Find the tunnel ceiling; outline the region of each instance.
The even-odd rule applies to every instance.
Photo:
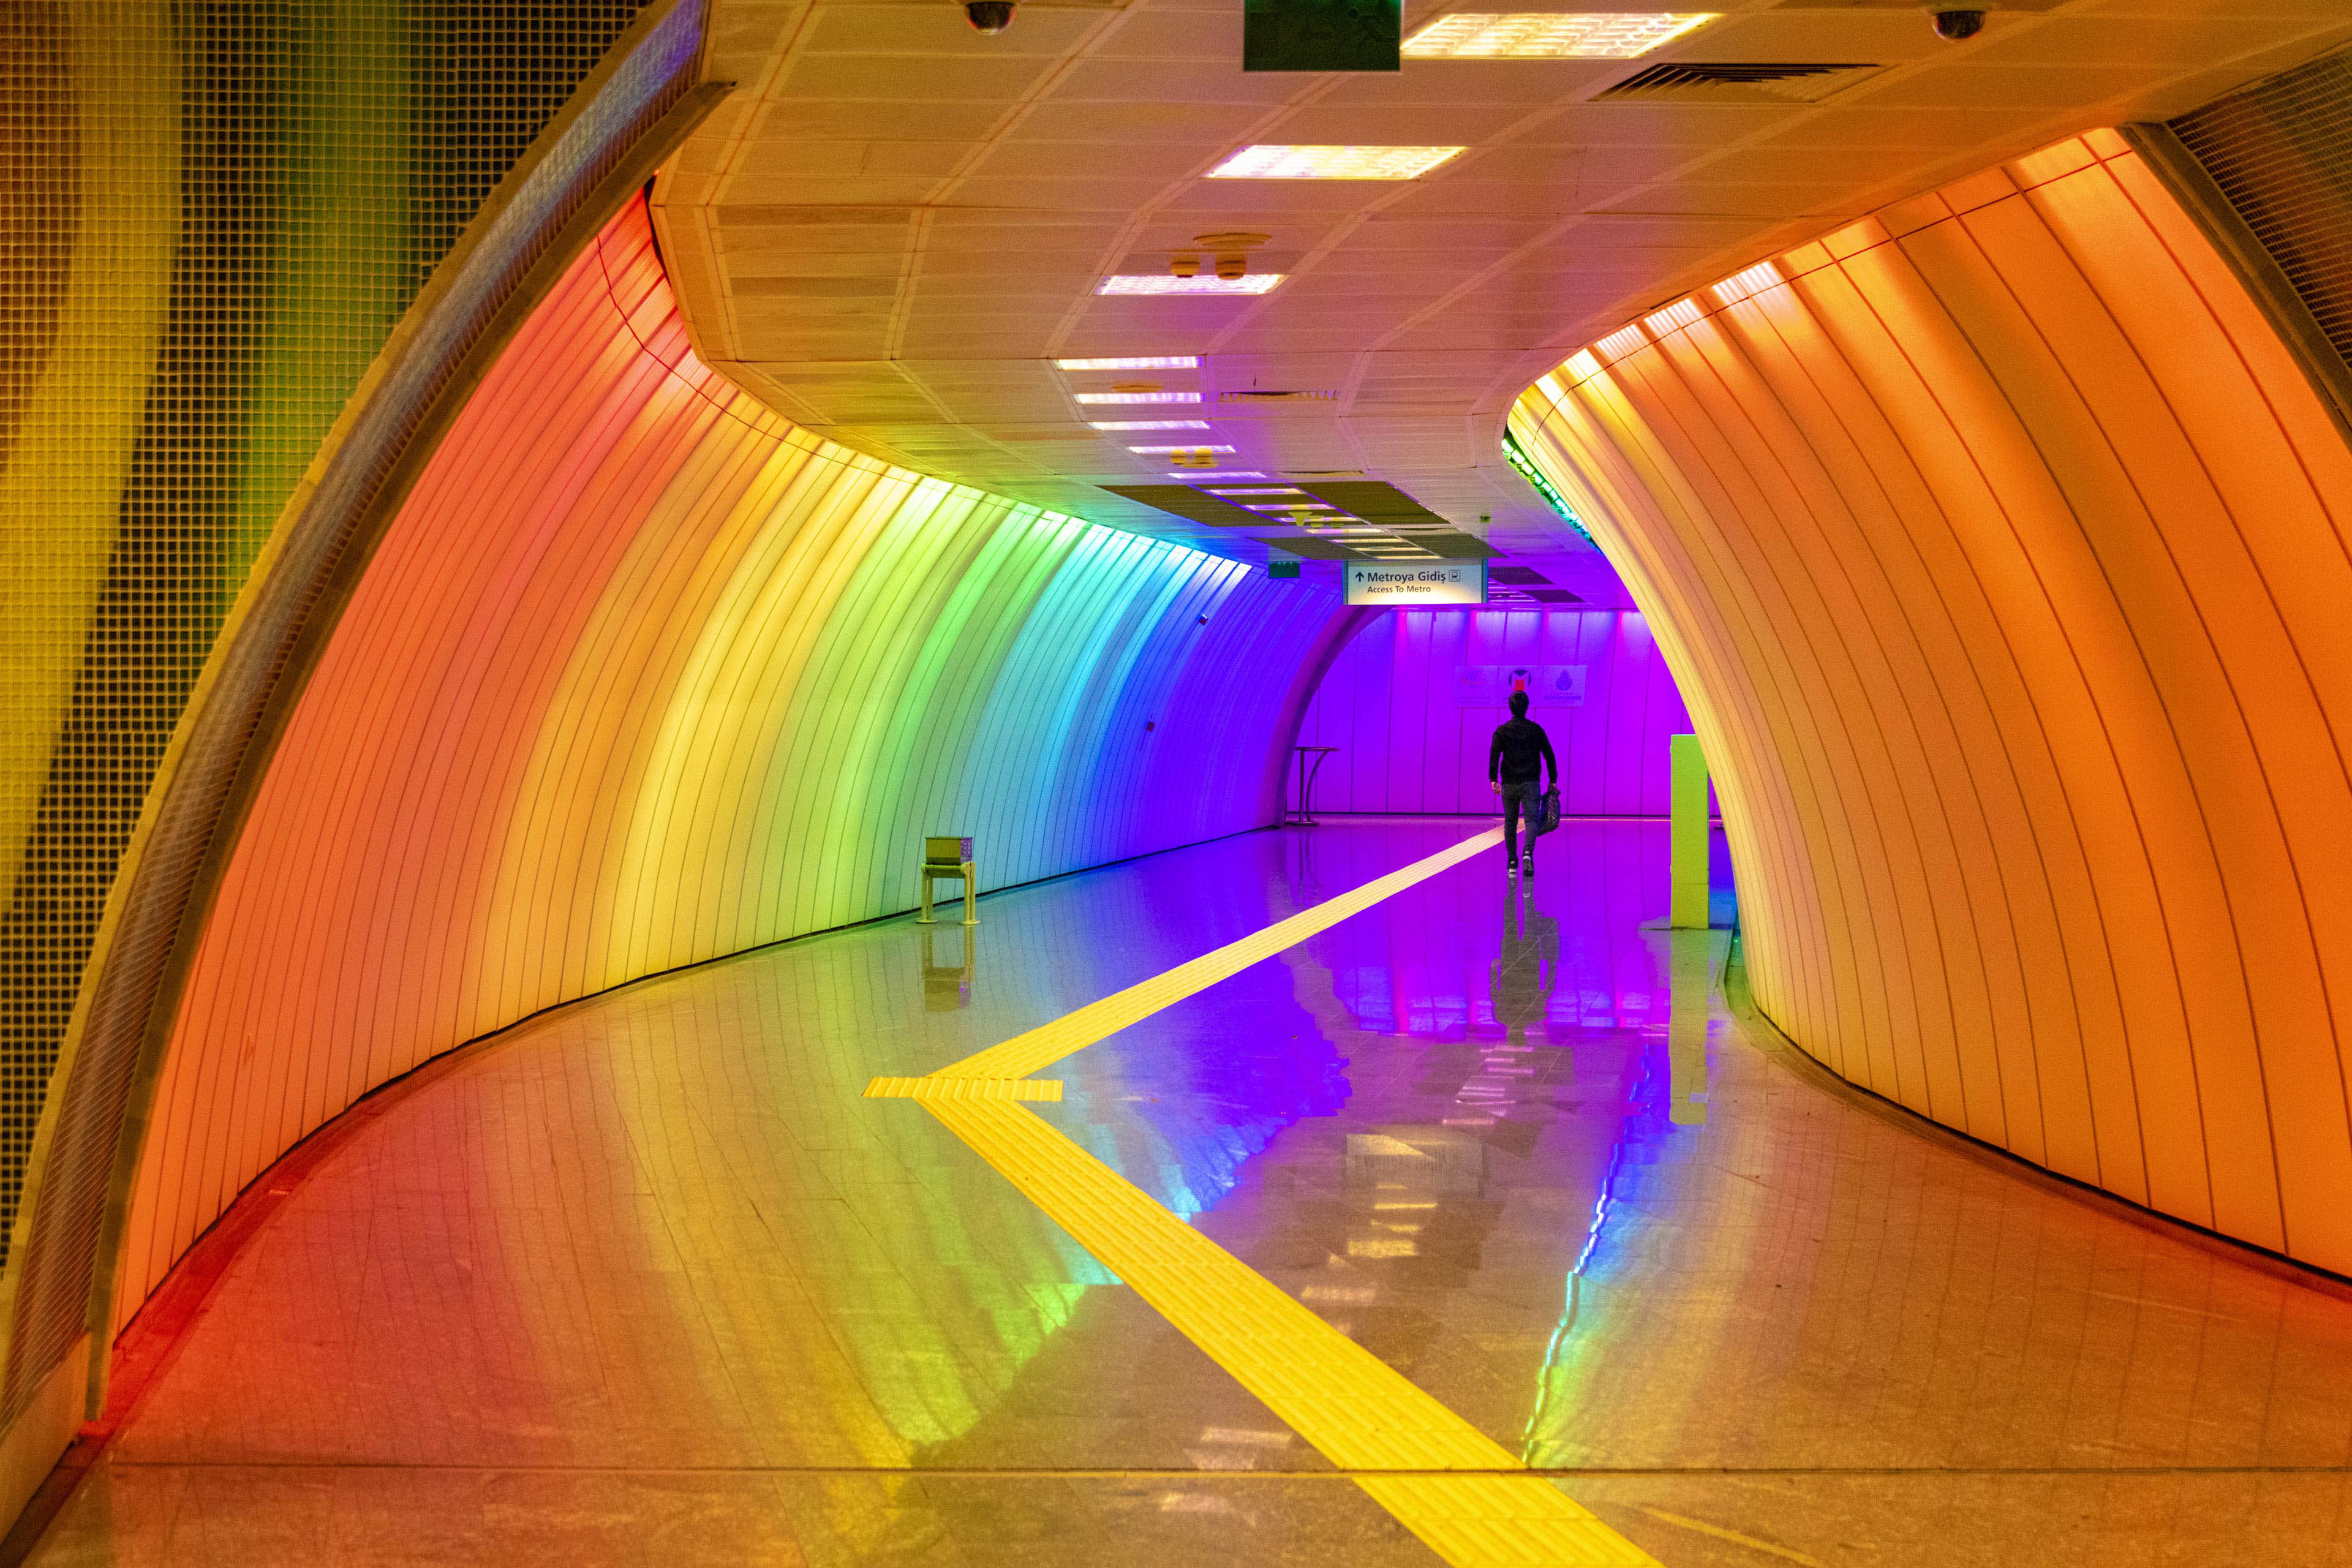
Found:
[[[1124,6],[1024,4],[1005,34],[980,37],[950,0],[894,5],[715,0],[709,77],[742,84],[665,176],[656,198],[664,247],[698,349],[712,365],[801,425],[855,448],[1038,505],[1245,559],[1266,553],[1247,531],[1190,520],[1106,489],[1198,479],[1130,446],[1225,445],[1217,471],[1382,481],[1512,554],[1586,549],[1507,465],[1498,447],[1511,399],[1569,353],[1636,312],[1880,205],[2085,128],[2172,115],[2352,38],[2340,0],[2122,0],[1994,10],[1976,39],[1941,42],[1916,5],[1743,5],[1639,59],[1409,59],[1399,75],[1243,74],[1235,0],[1142,0]],[[1456,144],[1467,149],[1423,178],[1401,181],[1206,178],[1237,149],[1255,144]],[[1257,297],[1098,297],[1108,275],[1161,275],[1201,235],[1263,233],[1250,266],[1286,279]],[[1866,64],[1881,68],[1695,100],[1603,96],[1663,62]],[[1141,382],[1200,395],[1199,405],[1079,405],[1074,395]],[[1055,359],[1191,355],[1199,370],[1064,372]],[[1201,418],[1210,430],[1097,432],[1089,420]],[[1409,3],[1407,37],[1445,8]],[[1279,402],[1232,395],[1273,390],[1329,395]],[[1817,104],[1775,95],[1828,90]]]

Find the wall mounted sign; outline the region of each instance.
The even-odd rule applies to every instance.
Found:
[[[1389,563],[1351,561],[1346,563],[1346,605],[1412,608],[1437,605],[1478,605],[1487,602],[1486,563],[1483,561]]]
[[[1460,709],[1505,709],[1512,690],[1528,690],[1532,709],[1581,706],[1584,697],[1587,667],[1562,665],[1519,666],[1467,664],[1455,666],[1454,705]]]

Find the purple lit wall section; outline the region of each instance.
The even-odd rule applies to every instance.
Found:
[[[1507,710],[1456,707],[1456,668],[1463,664],[1584,666],[1585,697],[1580,707],[1537,706],[1530,714],[1547,728],[1564,773],[1563,809],[1577,816],[1662,816],[1668,807],[1667,737],[1690,731],[1689,718],[1641,615],[1633,611],[1391,611],[1377,616],[1334,662],[1308,709],[1298,743],[1339,747],[1323,767],[1313,797],[1317,812],[1486,814],[1494,808],[1484,777],[1487,738]]]

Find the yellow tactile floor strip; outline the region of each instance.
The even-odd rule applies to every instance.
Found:
[[[1221,981],[1502,841],[1502,829],[1497,826],[1218,949],[938,1070],[935,1077],[1021,1079]]]
[[[1027,1110],[1009,1102],[924,1100],[924,1109],[955,1132],[1091,1253],[1338,1467],[1348,1472],[1458,1470],[1487,1472],[1457,1476],[1351,1474],[1350,1479],[1447,1562],[1460,1568],[1531,1568],[1549,1564],[1656,1568],[1655,1562],[1540,1477],[1492,1473],[1525,1469],[1513,1455]]]
[[[1058,1103],[1063,1099],[1061,1080],[991,1078],[947,1078],[934,1075],[916,1077],[878,1076],[871,1079],[862,1097],[933,1100],[982,1100]]]
[[[876,1078],[867,1097],[915,1098],[1104,1264],[1440,1556],[1458,1568],[1657,1568],[1655,1562],[1541,1478],[1526,1471],[1516,1457],[1020,1105],[1027,1075],[1276,953],[1499,842],[1499,828],[1478,836],[920,1079]]]

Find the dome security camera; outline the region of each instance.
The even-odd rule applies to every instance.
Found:
[[[969,0],[964,7],[969,22],[973,28],[983,35],[992,36],[1002,33],[1012,24],[1015,7],[1012,0]]]
[[[1938,37],[1948,41],[1958,42],[1972,37],[1980,31],[1984,24],[1985,13],[1980,10],[1939,10],[1932,14],[1932,24]]]

